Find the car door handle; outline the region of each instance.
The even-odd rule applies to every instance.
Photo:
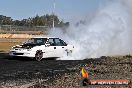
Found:
[[[63,46],[62,48],[64,48]]]
[[[53,48],[56,49],[56,47]]]

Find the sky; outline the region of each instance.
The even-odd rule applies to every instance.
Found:
[[[0,0],[0,15],[3,15],[11,17],[16,20],[17,19],[19,20],[24,19],[29,17],[33,17],[37,15],[37,14],[41,16],[42,15],[48,14],[52,14],[53,10],[53,4],[54,0]],[[73,18],[81,16],[86,15],[89,13],[94,12],[104,0],[55,0],[56,5],[55,12],[56,15],[60,17],[59,18],[65,21],[65,20],[68,21],[72,20]]]

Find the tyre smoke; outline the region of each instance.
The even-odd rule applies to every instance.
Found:
[[[58,28],[54,29],[56,30],[51,30],[49,33],[50,36],[54,36],[59,37],[63,39],[70,44],[74,45],[75,49],[72,57],[65,57],[60,59],[62,60],[66,59],[67,60],[71,59],[74,60],[90,58],[94,58],[102,56],[121,55],[128,54],[132,53],[132,24],[131,26],[132,20],[132,1],[130,0],[110,0],[99,8],[98,9],[96,12],[94,12],[93,16],[89,16],[92,18],[88,18],[82,19],[83,20],[77,22],[77,24],[71,25],[65,32]]]

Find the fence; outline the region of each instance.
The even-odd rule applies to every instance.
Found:
[[[43,35],[47,35],[48,34],[48,30],[51,28],[40,26],[29,27],[23,26],[19,26],[5,25],[0,25],[0,52],[8,52],[12,46],[19,44],[20,44],[25,41],[32,37],[33,37],[37,35],[41,35],[39,36]]]
[[[22,26],[8,25],[0,25],[0,30],[9,31],[47,31],[47,30],[51,28],[47,26]]]
[[[50,28],[43,26],[36,26],[32,27],[20,26],[4,25],[1,25],[0,28],[0,34],[26,34],[39,35],[44,34],[42,35],[47,35],[48,34],[48,30],[50,30]]]

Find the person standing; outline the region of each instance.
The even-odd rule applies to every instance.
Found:
[[[79,73],[81,73],[82,81],[83,82],[81,82],[83,86],[88,86],[86,85],[90,84],[89,75],[89,71],[88,73],[89,68],[87,63],[85,66],[81,68],[81,72]]]

